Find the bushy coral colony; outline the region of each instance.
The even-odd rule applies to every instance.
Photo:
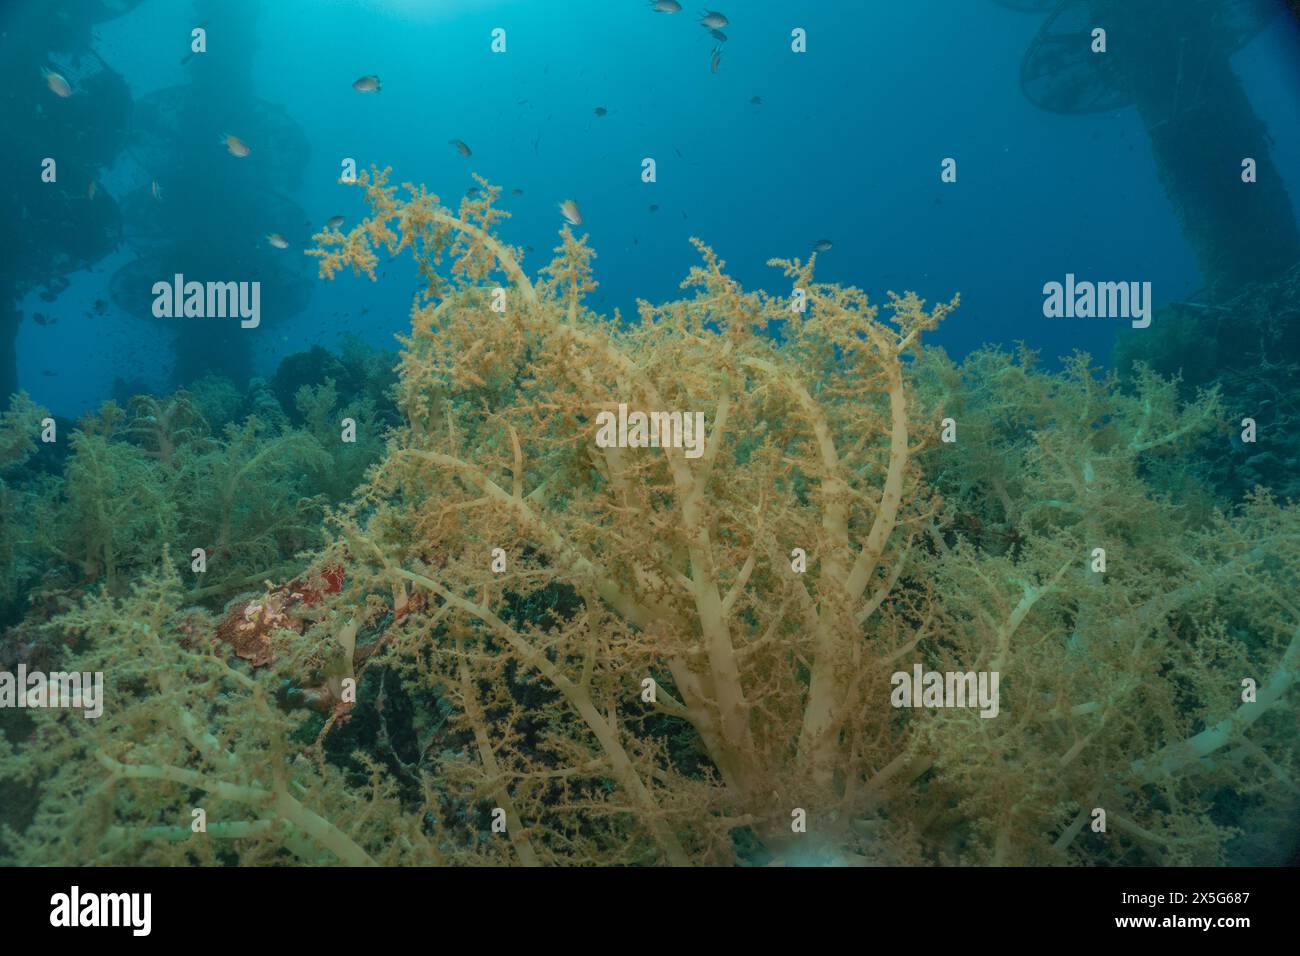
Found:
[[[218,397],[193,391],[106,410],[77,429],[64,468],[3,485],[1,584],[33,593],[25,621],[12,628],[4,650],[106,677],[104,717],[35,708],[7,721],[0,752],[3,787],[33,795],[31,812],[6,819],[4,854],[25,863],[1188,864],[1267,860],[1250,833],[1289,845],[1297,800],[1295,677],[1300,669],[1300,524],[1295,506],[1258,487],[1231,501],[1208,480],[1196,452],[1231,423],[1215,389],[1183,397],[1178,382],[1138,365],[1121,381],[1078,354],[1059,373],[1037,369],[1033,354],[984,349],[958,364],[922,340],[959,305],[894,295],[881,309],[857,289],[818,282],[812,260],[773,261],[790,295],[745,291],[703,243],[679,301],[640,305],[636,322],[592,313],[593,251],[566,226],[553,261],[533,274],[496,234],[498,189],[487,185],[452,211],[426,190],[373,171],[358,178],[372,212],[350,230],[316,235],[320,274],[374,273],[379,257],[411,252],[422,280],[392,386],[398,421],[367,454],[345,451],[331,432],[343,412],[333,384],[300,392],[296,421],[220,412]],[[21,400],[8,412],[0,453],[7,478],[39,458],[39,409]],[[351,414],[375,443],[384,423],[372,405]],[[221,556],[200,576],[189,562],[191,541]],[[64,579],[30,584],[32,566],[63,567]],[[660,439],[689,421],[697,443]]]

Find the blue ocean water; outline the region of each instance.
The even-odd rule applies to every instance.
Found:
[[[985,0],[787,2],[754,0],[731,4],[716,73],[709,68],[715,40],[690,6],[673,15],[654,13],[644,0],[280,0],[240,5],[239,26],[213,13],[206,57],[226,57],[233,42],[247,62],[248,94],[282,108],[307,138],[308,157],[288,194],[318,229],[331,214],[360,215],[360,191],[337,183],[343,158],[393,168],[392,180],[422,182],[453,205],[479,174],[504,188],[505,239],[534,248],[525,265],[544,265],[563,222],[556,203],[576,199],[597,255],[595,309],[633,314],[636,300],[671,298],[696,256],[687,239],[695,235],[714,247],[745,286],[782,287],[767,258],[805,255],[819,238],[834,243],[819,259],[819,277],[865,288],[880,302],[887,290],[913,289],[932,301],[960,292],[963,306],[933,339],[958,356],[985,343],[1026,343],[1051,359],[1079,348],[1105,359],[1120,322],[1044,319],[1041,285],[1070,273],[1113,280],[1149,280],[1157,305],[1192,295],[1204,282],[1158,171],[1141,115],[1131,106],[1078,116],[1046,112],[1029,101],[1020,88],[1020,63],[1045,17]],[[163,391],[172,385],[169,337],[156,321],[123,311],[110,297],[109,279],[134,254],[126,244],[71,280],[53,303],[28,292],[16,341],[20,386],[60,415],[78,415],[107,397],[118,377]],[[384,349],[406,328],[414,274],[408,260],[385,267],[382,281],[311,282],[310,300],[296,315],[267,314],[253,341],[253,374],[269,375],[283,356],[351,334]],[[93,47],[136,99],[191,81],[190,32],[210,4],[149,0],[95,27]],[[1300,169],[1300,30],[1278,2],[1276,15],[1230,62],[1273,142],[1271,162],[1281,169]],[[268,212],[239,222],[187,221],[190,241],[213,235],[258,246],[270,232],[284,232],[296,257],[310,242],[310,229],[280,223]],[[121,197],[159,177],[127,149],[97,181],[108,196]],[[187,144],[196,167],[228,160],[216,126]],[[350,84],[365,73],[380,76],[382,92],[360,95]],[[941,161],[957,159],[957,182],[940,182]],[[791,52],[791,29],[806,30],[807,53]],[[657,162],[657,183],[640,181],[645,157]],[[506,30],[506,52],[490,49],[495,28]],[[38,0],[10,0],[9,21]],[[471,145],[469,158],[448,143],[455,138]],[[30,321],[35,313],[58,318],[54,326]]]

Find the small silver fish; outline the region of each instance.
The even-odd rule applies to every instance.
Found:
[[[67,81],[61,74],[43,67],[42,68],[42,74],[49,89],[61,98],[68,98],[72,93],[71,88]]]
[[[817,252],[823,252],[830,251],[833,245],[831,240],[827,239],[821,239],[814,242],[813,249]]]
[[[381,92],[381,85],[380,78],[375,75],[367,75],[359,78],[352,84],[352,88],[359,92]]]
[[[682,8],[680,4],[677,0],[652,0],[651,6],[652,12],[657,12],[671,14],[680,12]]]
[[[715,29],[720,29],[729,25],[729,21],[725,15],[719,12],[713,11],[707,11],[700,17],[700,24],[706,28]]]
[[[716,73],[720,64],[721,54],[721,49],[716,46],[712,52],[710,67],[710,73]]]
[[[276,233],[267,236],[267,240],[269,244],[278,249],[287,249],[289,245],[288,241],[280,234]]]
[[[463,156],[468,157],[472,155],[472,151],[468,145],[460,140],[454,139],[449,141],[449,144],[454,145]]]
[[[162,189],[155,179],[151,183],[151,196],[157,201],[162,201]]]
[[[222,141],[231,155],[242,158],[248,156],[251,151],[247,144],[239,138],[233,135],[226,134],[222,136]]]
[[[578,225],[582,224],[583,220],[581,213],[575,201],[571,200],[564,200],[559,204],[559,208],[564,218],[572,225]]]
[[[720,43],[724,43],[727,42],[727,35],[721,31],[713,28],[710,32],[712,37]]]
[[[343,224],[345,220],[345,217],[339,215],[331,217],[327,222],[325,226],[329,229],[339,229]]]

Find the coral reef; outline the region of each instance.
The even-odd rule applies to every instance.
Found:
[[[121,597],[98,592],[45,627],[77,638],[68,665],[109,674],[117,704],[99,721],[41,712],[30,743],[9,741],[0,774],[40,787],[38,814],[9,852],[35,859],[164,862],[1059,864],[1227,863],[1248,820],[1274,819],[1295,806],[1300,613],[1290,592],[1300,572],[1298,510],[1258,489],[1234,505],[1215,498],[1190,455],[1223,423],[1220,393],[1181,394],[1177,380],[1140,368],[1127,389],[1076,355],[1061,375],[1038,371],[1032,355],[983,350],[957,365],[922,340],[957,305],[892,294],[882,311],[859,290],[818,282],[813,259],[772,262],[792,287],[790,297],[743,290],[702,242],[681,301],[640,305],[636,323],[591,312],[592,250],[566,227],[553,261],[532,278],[496,233],[498,189],[488,186],[450,211],[422,186],[394,187],[375,170],[359,178],[372,212],[349,231],[315,236],[322,277],[350,269],[373,279],[378,258],[410,250],[426,288],[414,300],[395,393],[402,420],[351,502],[334,512],[313,574],[229,609],[223,622],[187,603],[173,571],[151,573]],[[890,700],[894,674],[914,670],[998,672],[1002,694],[996,718],[971,708],[899,708]],[[597,443],[597,417],[625,407],[705,416],[702,448]],[[259,459],[257,425],[227,426],[227,468],[209,486],[247,480],[298,445]],[[339,413],[328,381],[297,392],[298,412],[322,429]],[[211,840],[189,832],[193,807],[207,809]],[[227,639],[242,623],[257,645],[238,652]],[[132,467],[161,467],[148,445]]]
[[[181,392],[164,401],[144,396],[132,402],[134,416],[112,402],[87,419],[67,438],[72,451],[61,479],[49,485],[34,501],[37,530],[34,550],[50,566],[71,565],[84,585],[103,584],[111,593],[122,595],[136,576],[155,567],[166,545],[187,558],[193,548],[203,548],[213,564],[203,579],[207,587],[258,582],[265,573],[282,573],[292,567],[284,561],[317,538],[323,501],[306,495],[306,472],[324,467],[329,458],[310,437],[298,431],[271,435],[254,417],[228,427],[222,438],[209,437],[206,423]]]
[[[6,601],[17,598],[21,580],[31,585],[35,569],[44,568],[47,577],[70,569],[78,587],[102,586],[121,597],[140,574],[154,570],[165,546],[170,547],[179,568],[188,566],[195,548],[205,551],[201,583],[192,588],[194,600],[225,597],[269,578],[285,578],[303,567],[296,553],[322,543],[324,508],[349,496],[383,449],[384,419],[367,394],[373,380],[359,379],[360,393],[339,396],[329,384],[301,396],[307,415],[296,428],[269,390],[255,391],[247,401],[224,379],[208,378],[193,392],[184,389],[166,396],[136,395],[123,406],[109,401],[54,443],[39,445],[41,459],[70,449],[65,461],[41,474],[21,466],[35,454],[43,413],[21,395],[0,422],[0,473],[22,471],[12,485],[0,486],[0,519],[15,529],[5,536],[0,571]],[[356,441],[341,441],[340,423],[348,415],[355,421]]]
[[[80,609],[61,618],[58,627],[84,637],[88,647],[76,657],[77,668],[105,673],[112,715],[97,721],[65,712],[37,711],[30,744],[17,751],[0,741],[0,762],[9,778],[41,781],[42,799],[33,820],[20,837],[11,830],[4,835],[12,861],[31,864],[67,860],[95,863],[135,862],[153,865],[239,863],[272,864],[295,858],[307,862],[336,861],[356,865],[389,861],[405,850],[407,860],[433,862],[433,854],[402,840],[401,822],[385,785],[376,778],[373,788],[345,783],[339,770],[292,753],[293,719],[279,711],[264,685],[226,663],[194,636],[211,623],[203,612],[181,612],[182,588],[176,572],[165,570],[137,581],[127,598],[92,597]],[[192,809],[203,809],[210,819],[204,839],[194,837]]]
[[[31,537],[30,517],[33,494],[32,488],[9,483],[36,452],[42,422],[50,413],[32,401],[26,393],[17,393],[10,401],[7,409],[0,413],[0,622],[9,617],[8,608],[16,598],[25,583],[35,576],[37,569],[19,543]]]
[[[1216,385],[1223,397],[1225,413],[1216,442],[1202,450],[1200,465],[1207,480],[1219,493],[1236,501],[1259,484],[1283,498],[1300,498],[1300,465],[1293,438],[1300,426],[1300,304],[1300,263],[1275,281],[1249,284],[1228,298],[1177,302],[1158,313],[1148,338],[1131,331],[1117,341],[1114,362],[1122,374],[1146,364],[1165,375],[1178,375],[1186,387]],[[1255,421],[1256,441],[1246,443],[1240,439],[1244,418]]]

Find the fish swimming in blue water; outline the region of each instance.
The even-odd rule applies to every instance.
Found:
[[[42,68],[42,74],[49,89],[61,98],[66,98],[72,96],[72,91],[67,79],[57,72],[50,70],[46,68]]]
[[[581,213],[577,204],[574,200],[564,200],[559,204],[559,208],[563,216],[570,224],[577,225],[581,225],[583,221]]]

